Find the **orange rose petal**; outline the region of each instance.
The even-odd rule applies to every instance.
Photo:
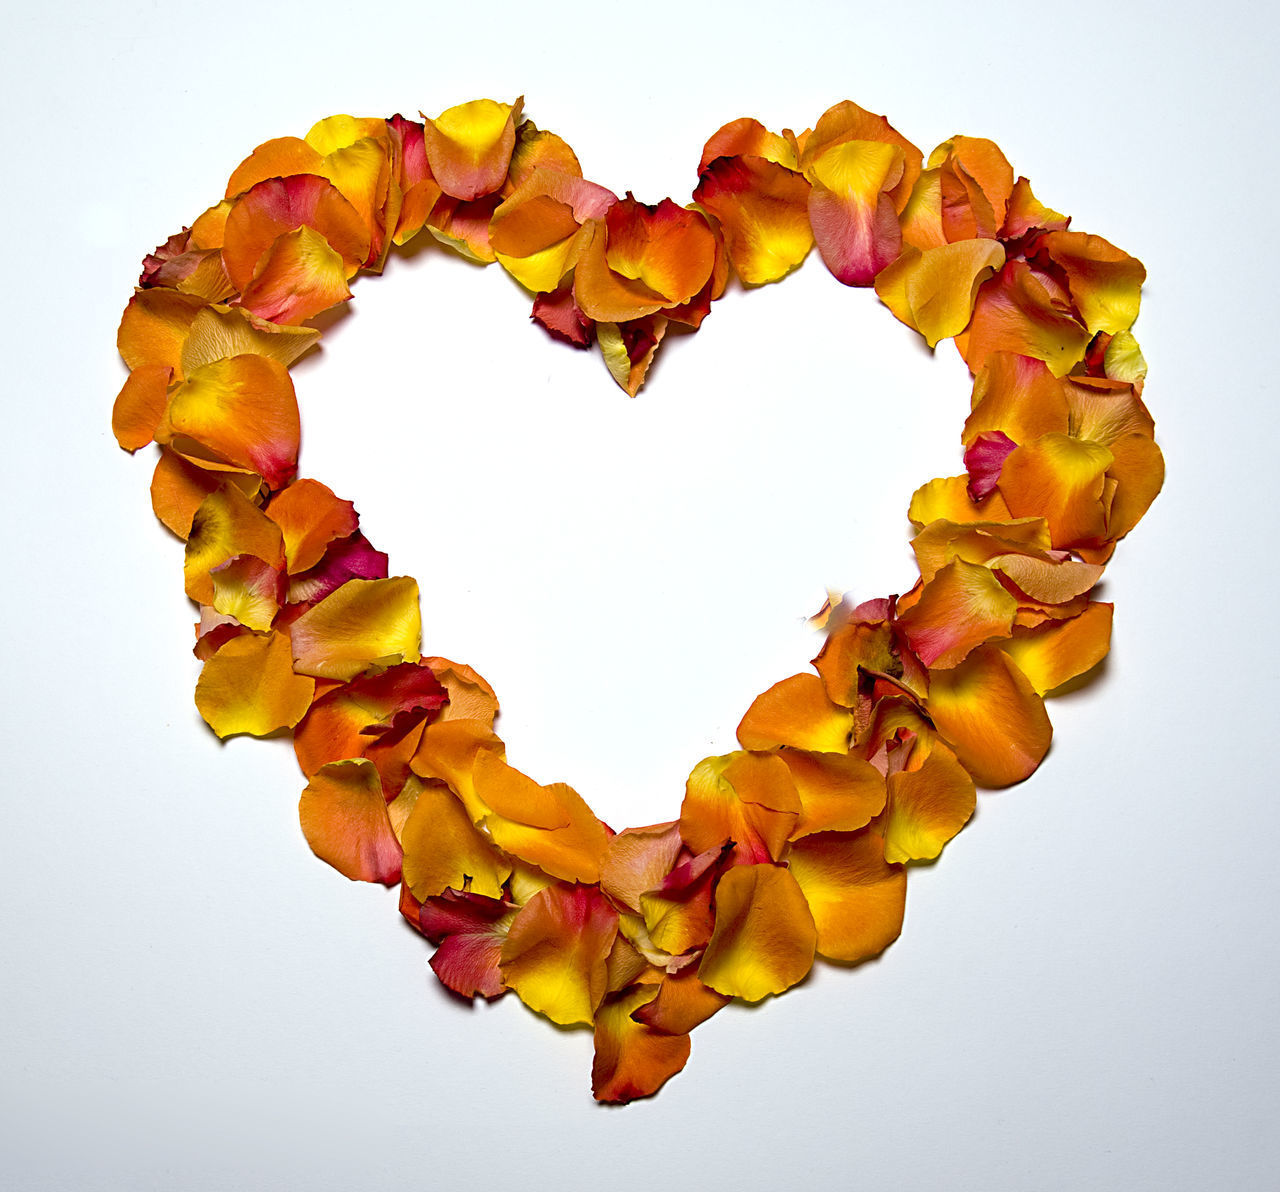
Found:
[[[1103,445],[1072,438],[1063,434],[1051,433],[1016,448],[1006,459],[999,479],[999,490],[1015,517],[1044,517],[1050,528],[1053,547],[1067,549],[1081,543],[1092,543],[1106,536],[1107,507],[1104,501],[1105,477],[1114,460],[1113,453]]]
[[[944,668],[953,666],[984,641],[1010,635],[1018,605],[989,568],[958,558],[937,571],[925,585],[916,604],[901,615],[900,620],[912,649],[926,666]]]
[[[283,325],[295,325],[349,299],[352,295],[347,283],[347,266],[343,259],[320,233],[309,227],[303,226],[279,236],[259,261],[241,296],[242,307],[263,319]]]
[[[473,778],[476,797],[491,809],[484,822],[497,846],[564,881],[599,882],[600,868],[607,856],[609,832],[574,790],[561,782],[542,787],[492,752],[482,751],[475,758]]]
[[[712,849],[677,865],[655,889],[642,893],[640,900],[646,930],[653,944],[672,956],[678,956],[702,947],[708,942],[713,929],[712,892],[722,859],[721,849]]]
[[[424,665],[428,666],[448,694],[448,703],[441,713],[440,720],[466,719],[480,721],[492,727],[499,710],[498,700],[492,687],[470,666],[439,657],[423,658]]]
[[[918,529],[940,520],[952,523],[1003,522],[1011,517],[1009,509],[998,489],[982,501],[975,501],[969,489],[968,474],[954,477],[934,479],[915,491],[909,504],[908,518]]]
[[[181,348],[181,368],[184,373],[189,373],[202,366],[219,360],[247,354],[269,357],[285,367],[290,366],[319,340],[321,334],[312,328],[285,327],[259,318],[240,308],[206,307],[195,315]]]
[[[358,529],[358,519],[352,502],[341,500],[326,486],[315,480],[300,479],[275,494],[265,507],[265,514],[280,527],[283,537],[288,571],[293,574],[308,570],[321,562],[327,546],[335,539],[348,537]]]
[[[1040,517],[1002,522],[974,522],[962,524],[941,519],[930,522],[911,542],[923,582],[928,583],[939,570],[958,559],[977,564],[988,564],[992,559],[1012,553],[1037,553],[1046,558],[1051,545],[1047,523]]]
[[[896,212],[901,212],[907,203],[920,174],[922,159],[920,150],[890,125],[886,118],[868,111],[849,101],[844,101],[831,107],[820,117],[813,130],[802,138],[801,168],[812,182],[816,160],[832,148],[852,142],[878,142],[895,147],[900,152],[903,165],[901,176],[888,192]]]
[[[596,1017],[594,1031],[594,1058],[592,1068],[592,1087],[594,1098],[599,1102],[624,1103],[656,1093],[668,1079],[683,1069],[690,1053],[691,1044],[687,1035],[660,1034],[632,1018],[633,1013],[656,998],[657,989],[641,986],[608,1001],[601,1007]]]
[[[698,977],[704,984],[720,993],[754,1002],[772,994],[779,994],[804,979],[812,967],[817,941],[815,924],[802,890],[788,869],[766,864],[734,866],[721,876],[715,891],[715,929],[698,968]]]
[[[423,784],[414,777],[410,782],[420,787],[414,807],[405,823],[402,836],[404,880],[419,901],[442,894],[448,889],[499,899],[503,896],[503,885],[511,873],[511,868],[491,841],[474,826],[463,804],[445,788],[434,783]]]
[[[1035,232],[1065,230],[1071,219],[1045,206],[1035,196],[1026,177],[1018,177],[1015,182],[1010,196],[1004,226],[1000,233],[1001,240],[1016,241]]]
[[[323,155],[301,138],[288,136],[272,139],[260,145],[233,171],[226,188],[225,197],[232,200],[259,183],[270,179],[302,174],[323,174]]]
[[[629,195],[610,207],[604,217],[607,240],[604,261],[611,272],[661,297],[663,306],[674,306],[687,302],[702,290],[711,276],[716,250],[714,236],[704,216],[699,212],[679,207],[668,198],[653,207],[640,203]],[[583,309],[599,320],[605,316],[594,314],[580,299]]]
[[[802,175],[757,155],[744,157],[721,157],[703,168],[693,200],[717,218],[733,268],[746,285],[760,285],[778,280],[802,263],[814,244],[808,212],[810,185]]]
[[[153,441],[154,435],[167,407],[168,386],[173,373],[172,365],[145,365],[131,371],[115,401],[112,414],[112,430],[120,446],[127,451],[133,452]]]
[[[348,683],[341,683],[317,698],[307,716],[294,733],[294,747],[301,768],[308,776],[327,762],[364,756],[379,737],[432,717],[446,703],[447,695],[429,668],[419,665],[403,664],[372,675],[360,676]],[[415,741],[414,751],[421,746]]]
[[[880,141],[852,141],[832,147],[815,159],[805,173],[812,183],[808,209],[816,245],[830,272],[845,285],[871,285],[876,274],[899,257],[902,241],[897,213],[889,193],[902,179],[904,165],[902,149]]]
[[[300,419],[293,385],[286,368],[274,360],[256,355],[242,355],[200,366],[187,376],[171,397],[167,414],[157,429],[158,438],[199,463],[226,464],[260,474],[271,488],[280,488],[295,474],[300,438]]]
[[[427,221],[427,229],[435,238],[461,255],[479,263],[492,264],[497,258],[489,239],[491,221],[501,198],[495,194],[469,202],[448,197],[441,198],[432,209]]]
[[[417,581],[406,576],[384,579],[351,579],[299,617],[291,628],[296,669],[318,677],[348,680],[371,666],[418,661],[421,624]]]
[[[731,840],[742,857],[753,862],[780,858],[799,816],[800,802],[786,765],[776,755],[739,753],[703,759],[689,774],[679,822],[682,837],[692,852],[701,853],[720,848]]]
[[[546,130],[539,130],[530,120],[525,120],[515,129],[515,143],[503,193],[507,195],[522,185],[537,170],[545,169],[576,178],[582,178],[582,171],[578,158],[570,146],[558,135]]]
[[[980,237],[994,238],[1005,222],[1014,184],[1013,170],[1000,148],[988,139],[957,136],[937,147],[929,159],[928,166],[938,168],[942,193],[942,221],[948,240],[954,242]]]
[[[189,537],[196,512],[207,496],[227,482],[238,489],[250,499],[257,494],[261,482],[257,474],[215,473],[204,470],[167,448],[161,448],[151,484],[151,496],[153,509],[158,519],[177,536],[185,540]]]
[[[1092,669],[1106,657],[1110,647],[1113,605],[1094,601],[1080,614],[1067,620],[1046,622],[1038,627],[1016,631],[1010,639],[1000,644],[1037,693],[1043,696]]]
[[[942,195],[940,173],[939,169],[929,169],[921,172],[899,217],[904,244],[922,251],[948,244],[942,222]]]
[[[216,597],[210,571],[238,555],[251,555],[278,569],[284,566],[283,542],[278,528],[233,484],[224,484],[204,499],[194,515],[186,547],[184,566],[187,594],[198,603],[212,605]]]
[[[600,888],[617,904],[640,914],[640,895],[660,886],[675,864],[682,845],[678,821],[648,827],[624,829],[609,840],[605,859],[601,866]]]
[[[1074,303],[1090,333],[1115,333],[1127,330],[1137,318],[1140,302],[1140,291],[1146,276],[1145,268],[1139,261],[1099,236],[1062,230],[1049,232],[1036,241],[1034,259],[1040,262],[1048,261],[1062,270]]]
[[[195,701],[201,715],[220,738],[242,733],[260,736],[298,724],[309,707],[315,688],[314,680],[295,674],[292,669],[288,639],[279,633],[264,635],[244,634],[227,641],[205,663],[196,687]]]
[[[974,779],[945,745],[935,741],[920,767],[890,774],[887,780],[888,800],[881,826],[884,836],[884,858],[888,863],[933,859],[970,819],[976,807]]]
[[[575,303],[588,318],[605,323],[620,323],[654,313],[665,304],[664,296],[638,281],[625,278],[611,269],[606,260],[608,237],[603,221],[594,221],[584,225],[584,236],[574,273],[573,292]]]
[[[182,380],[181,360],[183,345],[193,322],[206,303],[201,298],[164,289],[139,290],[130,300],[123,313],[117,336],[119,354],[131,370],[146,366],[167,366],[174,370],[173,380]]]
[[[726,124],[708,139],[704,146],[698,169],[701,175],[718,158],[757,157],[796,171],[799,167],[798,154],[794,136],[788,132],[774,134],[756,119],[745,117]]]
[[[733,998],[710,989],[698,977],[695,965],[664,976],[655,999],[637,1008],[632,1014],[637,1020],[659,1033],[673,1035],[686,1035],[730,1002]]]
[[[607,959],[618,931],[618,914],[599,891],[591,886],[557,884],[538,893],[516,914],[502,948],[500,965],[503,980],[529,1007],[561,1025],[592,1023],[607,987]]]
[[[883,839],[869,830],[855,833],[827,832],[798,841],[789,855],[789,868],[801,890],[813,917],[817,935],[817,952],[830,959],[857,964],[878,954],[899,937],[904,916],[907,878],[904,866],[886,862]]]
[[[1042,360],[1007,352],[994,352],[988,355],[974,383],[972,411],[965,424],[962,440],[967,447],[983,433],[1002,432],[1017,443],[1026,442],[1052,432],[1067,432],[1070,424],[1070,413],[1065,385],[1054,376]]]
[[[976,294],[981,283],[1004,264],[1005,254],[1001,244],[990,240],[966,240],[920,251],[909,247],[894,261],[887,265],[875,278],[875,291],[900,321],[920,332],[930,347],[963,331],[971,319]]]
[[[836,627],[830,632],[814,664],[822,679],[829,697],[839,705],[852,708],[857,706],[862,673],[866,672],[900,678],[904,676],[904,663],[891,629],[887,625],[850,622]]]
[[[351,880],[397,884],[401,875],[401,848],[392,829],[380,779],[375,767],[366,760],[348,760],[328,764],[314,775],[302,793],[299,805],[299,814],[303,832],[314,853]]]
[[[1004,787],[1023,780],[1036,769],[1050,746],[1052,729],[1042,701],[1027,678],[997,646],[980,646],[954,669],[931,672],[926,711],[937,730],[978,784],[987,787]]]
[[[994,555],[987,564],[1012,582],[1022,592],[1035,601],[1057,604],[1065,603],[1091,590],[1101,577],[1104,570],[1102,566],[1071,560],[1054,560],[1038,558],[1023,554]]]
[[[1044,280],[1022,261],[1010,260],[999,273],[980,287],[968,331],[956,341],[971,372],[978,373],[993,352],[1011,352],[1043,360],[1056,378],[1065,375],[1082,359],[1090,337],[1085,327],[1056,303]]]
[[[411,762],[411,769],[421,777],[443,780],[464,803],[473,822],[479,823],[490,811],[475,793],[474,770],[478,756],[483,752],[492,752],[504,757],[505,746],[492,730],[492,724],[486,721],[458,719],[438,722],[429,726],[423,735],[421,743]]]
[[[1108,469],[1108,477],[1117,480],[1117,487],[1108,512],[1107,538],[1123,537],[1138,523],[1162,488],[1165,473],[1163,456],[1158,446],[1149,438],[1140,434],[1129,434],[1111,443],[1112,462]]]
[[[807,752],[788,748],[780,751],[779,756],[787,766],[801,802],[801,814],[791,837],[792,841],[818,832],[835,831],[854,831],[864,826],[883,810],[886,798],[885,778],[869,762],[846,753]]]
[[[486,99],[480,99],[449,108],[434,120],[424,117],[424,139],[426,155],[432,174],[447,196],[467,201],[497,192],[505,181],[515,145],[515,125],[519,118],[523,100],[519,99],[513,104],[505,104]]]
[[[827,753],[846,752],[853,725],[853,713],[829,700],[820,675],[803,672],[781,681],[756,697],[737,729],[738,740],[745,750],[768,750],[780,746]]]
[[[243,291],[253,279],[256,266],[279,237],[306,225],[320,235],[343,260],[345,277],[350,278],[370,256],[370,233],[367,225],[347,199],[326,179],[309,173],[261,181],[235,201],[227,217],[223,255],[226,271],[238,290]]]

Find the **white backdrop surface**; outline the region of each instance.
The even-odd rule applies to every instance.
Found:
[[[641,1188],[1251,1189],[1272,1186],[1277,1147],[1277,841],[1273,501],[1278,437],[1272,216],[1275,17],[1248,3],[1027,6],[758,4],[604,7],[575,4],[72,4],[55,0],[9,16],[3,98],[12,136],[0,209],[12,249],[3,313],[10,563],[3,573],[5,817],[0,850],[0,1186],[18,1189]],[[1143,259],[1150,274],[1137,331],[1152,370],[1146,394],[1170,468],[1165,492],[1110,566],[1104,591],[1118,606],[1113,654],[1097,682],[1052,704],[1056,744],[1026,785],[981,798],[978,816],[936,864],[913,872],[902,941],[861,969],[820,968],[800,990],[751,1010],[732,1008],[696,1031],[690,1065],[653,1100],[608,1110],[590,1101],[590,1032],[557,1030],[510,999],[469,1009],[438,989],[389,892],[350,884],[311,856],[295,822],[300,776],[284,742],[216,741],[196,717],[180,547],[149,515],[149,465],[114,448],[108,410],[123,377],[113,338],[142,254],[205,208],[252,146],[333,113],[430,115],[466,98],[525,94],[530,117],[569,140],[590,178],[648,201],[689,195],[705,137],[739,114],[801,129],[843,97],[882,113],[925,150],[956,131],[994,138],[1045,201]],[[802,622],[831,587],[879,596],[911,583],[905,504],[916,484],[957,470],[966,373],[950,349],[933,358],[866,293],[837,286],[815,256],[781,285],[725,298],[696,337],[671,345],[634,403],[613,386],[597,357],[552,344],[527,320],[527,300],[507,278],[426,250],[357,285],[354,308],[296,375],[304,416],[303,470],[356,501],[368,535],[423,586],[426,649],[470,662],[497,686],[512,763],[543,781],[569,780],[615,828],[673,817],[691,764],[726,749],[752,696],[805,664],[820,644]]]

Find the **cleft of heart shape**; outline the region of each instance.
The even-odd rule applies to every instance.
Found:
[[[735,998],[753,1003],[801,983],[819,956],[850,964],[877,955],[900,934],[909,865],[935,858],[973,813],[977,787],[1007,787],[1031,775],[1051,744],[1044,697],[1092,670],[1108,652],[1113,608],[1092,595],[1116,544],[1140,519],[1162,485],[1163,462],[1142,396],[1146,365],[1132,331],[1145,272],[1139,261],[1040,202],[992,141],[958,135],[925,156],[882,117],[840,102],[800,134],[735,119],[706,141],[691,202],[647,205],[586,180],[570,146],[522,117],[522,104],[475,100],[421,121],[337,116],[259,146],[231,174],[225,196],[147,256],[117,339],[129,373],[112,411],[116,440],[129,451],[159,445],[151,496],[157,517],[185,543],[185,593],[199,606],[197,707],[217,735],[291,733],[307,781],[298,810],[312,850],[350,879],[400,885],[400,912],[436,948],[430,965],[448,988],[467,998],[514,994],[553,1022],[594,1030],[593,1093],[602,1102],[651,1095],[688,1060],[691,1030]],[[363,536],[353,504],[298,471],[300,416],[288,367],[320,339],[314,317],[351,297],[349,283],[425,231],[449,249],[502,267],[533,295],[533,317],[554,338],[584,350],[596,344],[614,381],[634,397],[672,323],[695,331],[734,277],[749,288],[784,279],[815,247],[839,283],[874,288],[883,305],[931,346],[952,338],[974,377],[959,475],[926,482],[909,502],[919,576],[903,595],[829,601],[817,618],[827,637],[812,669],[786,677],[750,702],[737,731],[740,749],[693,766],[676,820],[614,832],[569,785],[537,782],[507,761],[494,691],[471,666],[423,653],[417,586]]]

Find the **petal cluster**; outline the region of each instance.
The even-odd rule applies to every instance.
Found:
[[[992,141],[956,135],[926,157],[883,118],[845,101],[800,133],[736,119],[706,140],[690,201],[643,202],[588,181],[567,143],[523,118],[523,103],[477,99],[422,120],[337,117],[259,147],[232,172],[223,198],[147,256],[117,338],[129,374],[113,407],[113,433],[126,451],[157,445],[152,497],[156,517],[184,542],[183,587],[198,609],[196,707],[218,736],[290,734],[307,783],[298,805],[301,828],[315,854],[350,879],[400,887],[400,912],[436,949],[430,964],[441,981],[462,998],[514,995],[553,1022],[594,1032],[593,1095],[606,1102],[651,1095],[686,1064],[692,1030],[735,999],[754,1003],[803,983],[818,957],[850,965],[880,954],[902,930],[909,865],[933,860],[973,816],[979,789],[1016,785],[1038,768],[1052,741],[1045,699],[1093,670],[1108,652],[1114,609],[1094,596],[1117,542],[1136,525],[1162,486],[1163,462],[1143,396],[1146,366],[1132,332],[1145,272],[1136,259],[1042,204]],[[696,763],[674,819],[615,833],[570,785],[534,779],[507,760],[494,690],[470,666],[424,653],[418,587],[364,537],[354,504],[299,472],[301,421],[289,367],[320,340],[315,317],[351,298],[351,282],[424,233],[446,248],[500,267],[533,296],[532,318],[558,340],[599,350],[614,381],[634,397],[672,324],[696,331],[733,278],[752,288],[787,277],[814,249],[839,283],[867,287],[931,348],[952,338],[975,378],[955,475],[924,483],[909,502],[918,577],[893,597],[831,600],[816,619],[826,636],[811,670],[780,680],[746,707],[735,750]]]

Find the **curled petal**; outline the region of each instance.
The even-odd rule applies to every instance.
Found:
[[[301,796],[299,814],[303,832],[313,852],[351,880],[397,884],[401,875],[401,849],[392,828],[377,769],[367,760],[349,760],[327,764],[313,776]]]
[[[954,669],[931,672],[926,712],[965,770],[983,787],[1003,787],[1026,779],[1038,766],[1051,743],[1052,729],[1041,699],[1028,680],[1001,649],[991,645],[979,647]]]
[[[666,333],[669,320],[664,316],[655,314],[617,324],[605,322],[597,324],[595,330],[602,355],[613,379],[630,396],[634,397],[643,383],[649,367]]]
[[[676,306],[687,302],[701,291],[711,276],[716,254],[715,238],[704,216],[699,212],[680,207],[667,198],[655,206],[644,205],[629,196],[610,206],[604,217],[607,240],[605,259],[608,269],[620,277],[639,284],[662,299],[661,306]]]
[[[743,117],[725,125],[709,138],[704,147],[698,168],[701,175],[717,158],[733,158],[754,157],[778,164],[790,170],[796,170],[800,167],[795,136],[788,129],[781,135],[772,133],[755,118]]]
[[[492,687],[470,666],[439,657],[429,657],[422,661],[429,667],[448,696],[448,703],[441,713],[441,720],[470,719],[492,726],[499,709],[498,700]]]
[[[196,688],[196,703],[201,715],[219,737],[242,733],[259,736],[296,725],[306,713],[315,689],[315,680],[293,673],[288,639],[280,633],[264,635],[244,634],[227,641],[206,661]]]
[[[1014,184],[1013,170],[1001,150],[990,139],[956,136],[935,149],[928,162],[930,168],[938,168],[942,197],[942,222],[948,240],[954,242],[976,238],[994,238],[1005,222]]]
[[[279,529],[234,484],[224,484],[204,499],[195,513],[186,547],[184,566],[187,594],[199,603],[213,605],[215,598],[214,582],[210,574],[214,568],[239,555],[254,556],[278,571],[284,565],[283,543]]]
[[[698,978],[716,992],[754,1002],[772,994],[779,994],[805,978],[812,966],[818,937],[813,918],[797,880],[787,869],[767,864],[733,866],[720,879],[716,888],[715,929],[699,966]]]
[[[185,540],[189,537],[195,515],[203,501],[224,483],[229,483],[251,498],[259,491],[260,479],[256,474],[213,472],[202,469],[168,448],[161,448],[151,484],[152,505],[157,518],[178,537]]]
[[[232,618],[249,629],[264,632],[270,629],[283,603],[285,585],[282,573],[262,560],[248,555],[240,555],[210,570],[214,591],[213,607],[221,614]]]
[[[491,752],[505,756],[505,746],[492,730],[491,722],[460,719],[439,722],[429,726],[424,733],[419,747],[411,761],[412,771],[422,777],[442,780],[462,800],[472,821],[478,824],[490,810],[475,793],[474,769],[480,753]]]
[[[421,623],[417,582],[408,576],[373,580],[352,579],[300,616],[291,626],[295,665],[300,672],[326,678],[349,680],[372,665],[418,661]]]
[[[966,475],[935,479],[922,486],[913,495],[908,512],[909,519],[918,529],[940,520],[952,523],[994,523],[1008,520],[1012,516],[998,488],[985,498],[977,499],[971,489],[970,476]]]

